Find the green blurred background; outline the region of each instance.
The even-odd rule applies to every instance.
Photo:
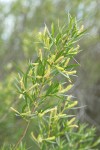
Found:
[[[100,1],[98,0],[0,0],[0,148],[4,143],[9,145],[15,143],[23,130],[26,123],[17,117],[11,112],[10,107],[12,106],[16,108],[20,109],[20,105],[22,105],[18,97],[19,96],[16,90],[15,85],[15,81],[18,74],[18,68],[25,69],[29,60],[34,60],[35,56],[35,52],[37,48],[35,44],[34,44],[37,32],[42,31],[44,27],[44,24],[47,24],[48,28],[50,27],[51,23],[57,24],[58,20],[62,23],[67,22],[67,13],[69,12],[72,16],[76,16],[77,20],[87,29],[87,33],[84,37],[79,43],[82,51],[76,58],[81,65],[77,68],[78,74],[78,78],[76,79],[74,88],[72,90],[73,95],[77,97],[80,106],[86,106],[79,110],[77,116],[81,121],[88,122],[92,125],[96,126],[98,131],[100,132]],[[29,146],[33,145],[30,137],[26,136],[27,142]]]

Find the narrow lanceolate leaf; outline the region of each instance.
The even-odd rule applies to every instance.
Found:
[[[12,107],[10,107],[12,111],[13,111],[18,114],[20,114],[17,110]]]
[[[33,132],[31,132],[32,139],[37,143],[38,143],[38,142]]]
[[[33,89],[39,85],[37,82],[36,84],[35,84],[28,89],[27,88],[24,92],[23,90],[23,93],[31,91]]]
[[[51,33],[54,38],[54,34],[55,30],[54,27],[54,23],[52,23],[51,28]]]

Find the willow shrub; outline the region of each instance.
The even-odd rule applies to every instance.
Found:
[[[86,125],[79,123],[76,118],[73,114],[71,110],[76,107],[77,107],[78,101],[72,98],[74,97],[67,92],[73,87],[73,79],[76,75],[76,71],[75,67],[77,66],[77,62],[74,57],[79,53],[79,45],[77,45],[77,41],[81,38],[84,33],[83,26],[78,27],[76,19],[69,16],[67,25],[65,22],[64,26],[59,26],[61,25],[55,26],[53,23],[51,26],[51,30],[50,32],[45,24],[44,31],[39,33],[37,42],[35,42],[37,48],[34,60],[33,62],[29,62],[26,72],[20,71],[17,87],[18,91],[20,94],[19,98],[23,105],[20,111],[14,108],[10,108],[17,114],[15,115],[22,117],[27,122],[27,126],[24,130],[22,135],[16,143],[13,149],[20,149],[18,147],[27,133],[30,124],[33,123],[34,127],[31,132],[31,138],[37,146],[37,150],[72,150],[70,149],[79,150],[83,150],[96,149],[99,143],[100,143],[99,139],[95,141],[95,129],[93,128],[89,129]],[[74,62],[74,64],[71,63]]]

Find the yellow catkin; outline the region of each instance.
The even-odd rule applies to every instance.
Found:
[[[61,71],[64,71],[64,68],[60,67],[61,66],[56,66],[57,69]]]
[[[78,128],[78,125],[74,124],[75,125],[71,125],[68,127],[74,128]]]
[[[42,50],[40,48],[38,54],[41,61],[42,61]]]
[[[32,62],[33,66],[38,66],[40,64],[38,63],[33,63]]]
[[[77,49],[81,48],[80,47],[80,45],[77,45]]]
[[[22,89],[26,88],[24,87],[23,78],[21,78],[20,83],[21,89]]]
[[[55,61],[56,63],[61,62],[64,57],[65,56],[62,56],[60,57]]]
[[[45,73],[44,77],[49,78],[50,74],[50,66],[48,64],[48,68]]]
[[[70,75],[76,74],[76,70],[72,70],[74,71],[63,71],[63,73]]]
[[[67,87],[60,91],[60,93],[64,93],[70,90],[73,86],[72,84],[68,85]]]
[[[39,79],[44,78],[41,76],[37,75],[36,78]]]
[[[83,32],[84,28],[84,25],[82,25],[79,30],[79,33]]]
[[[68,120],[67,125],[70,125],[74,122],[76,118],[74,117],[69,121]]]
[[[31,69],[28,74],[30,76],[32,76],[33,71],[31,70],[33,69]]]
[[[64,66],[65,68],[68,64],[70,60],[70,58],[68,58],[65,62]]]

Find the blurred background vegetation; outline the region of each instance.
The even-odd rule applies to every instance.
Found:
[[[4,143],[14,144],[23,130],[24,125],[25,127],[25,122],[21,120],[12,113],[10,109],[11,105],[20,109],[20,107],[18,95],[16,91],[15,84],[15,79],[17,76],[19,68],[21,68],[24,70],[26,65],[29,60],[34,60],[35,56],[34,53],[37,48],[35,43],[36,33],[43,30],[45,23],[49,28],[52,22],[57,25],[58,19],[62,23],[67,20],[67,13],[70,12],[72,16],[76,16],[76,18],[81,21],[79,22],[87,28],[87,34],[80,42],[80,46],[82,51],[77,57],[78,62],[82,65],[77,68],[78,72],[78,77],[76,81],[75,80],[75,85],[72,91],[79,101],[79,105],[82,106],[87,105],[78,111],[77,117],[83,121],[89,122],[92,125],[96,125],[98,131],[100,132],[100,71],[100,7],[99,9],[100,4],[100,0],[79,0],[75,1],[71,0],[0,0],[0,119],[0,147]],[[30,147],[31,141],[29,138],[25,137]]]

